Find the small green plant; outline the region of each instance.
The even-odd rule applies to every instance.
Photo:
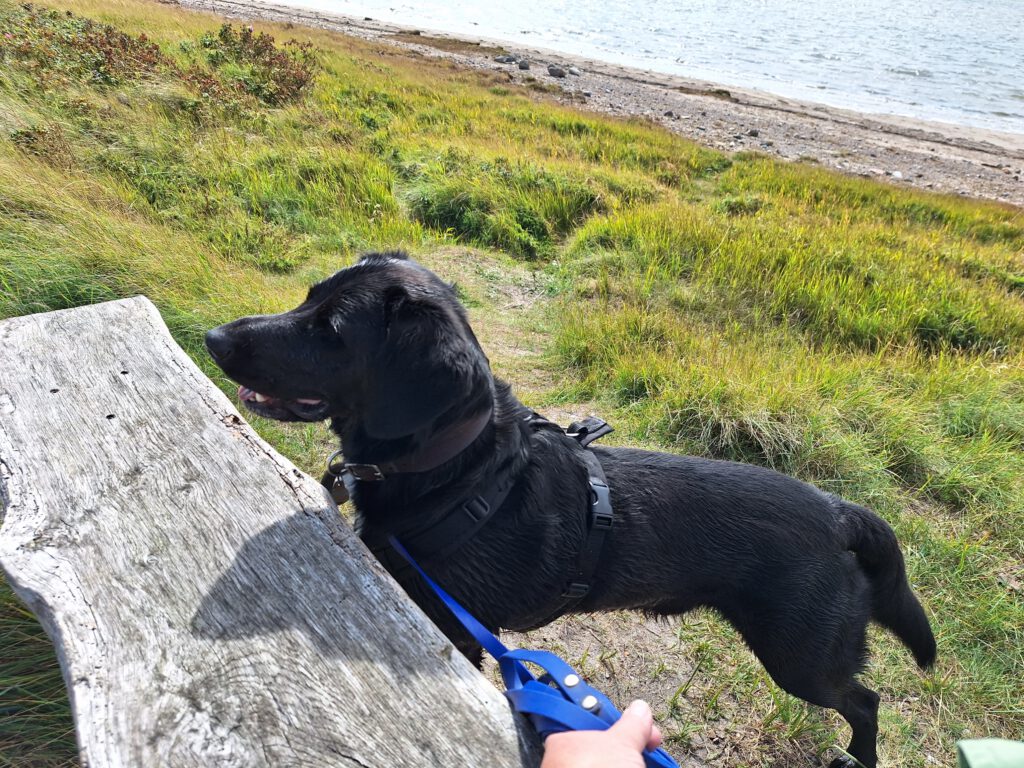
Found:
[[[715,210],[730,216],[752,215],[758,212],[764,206],[764,202],[760,197],[751,195],[743,196],[728,196],[723,198],[715,204]]]

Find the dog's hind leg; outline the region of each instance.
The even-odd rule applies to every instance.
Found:
[[[805,678],[798,681],[791,680],[773,671],[770,665],[766,664],[766,669],[775,681],[787,692],[810,703],[838,711],[851,726],[852,736],[847,752],[859,763],[854,762],[844,755],[831,762],[830,768],[854,768],[858,763],[866,768],[876,768],[877,716],[879,695],[850,677],[844,686],[834,686]]]
[[[836,708],[851,725],[853,733],[847,752],[867,768],[874,768],[877,763],[876,747],[877,741],[877,714],[879,702],[879,695],[856,681],[851,681],[851,685]],[[855,764],[844,755],[832,761],[830,768],[852,768]]]
[[[829,768],[853,768],[859,764],[867,768],[876,768],[877,716],[880,696],[851,677],[843,684],[833,686],[825,680],[802,675],[796,680],[774,669],[770,662],[765,664],[766,669],[775,681],[787,692],[810,703],[838,711],[851,726],[852,737],[847,750],[849,756],[841,756],[832,761]]]
[[[787,692],[812,704],[836,710],[850,723],[853,733],[848,752],[866,768],[875,768],[878,696],[855,680],[867,657],[866,630],[870,608],[867,579],[851,567],[843,575],[825,572],[828,578],[822,580],[806,579],[803,590],[789,589],[760,594],[758,603],[726,616],[740,632],[773,680]],[[830,768],[846,768],[855,764],[844,757],[836,760]]]

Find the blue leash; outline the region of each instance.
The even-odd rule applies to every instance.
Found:
[[[493,634],[425,573],[396,539],[390,536],[390,544],[420,575],[477,641],[497,660],[506,689],[505,694],[515,711],[527,716],[543,739],[553,733],[575,730],[605,730],[618,720],[621,714],[606,696],[586,683],[566,662],[549,651],[510,650]],[[678,764],[661,748],[642,752],[646,768],[679,768]],[[547,671],[538,680],[522,662],[535,665]]]

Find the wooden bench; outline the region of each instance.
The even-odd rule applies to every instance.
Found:
[[[153,304],[141,298],[0,321],[0,565],[14,589],[35,613],[55,643],[68,689],[84,766],[116,766],[536,766],[541,750],[529,724],[512,714],[503,696],[460,655],[367,553],[316,480],[304,475],[253,432],[232,405],[173,341]]]

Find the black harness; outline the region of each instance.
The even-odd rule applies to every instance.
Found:
[[[448,557],[474,537],[497,511],[513,489],[518,477],[510,473],[498,473],[489,477],[478,492],[457,504],[441,518],[422,528],[404,532],[400,536],[404,548],[421,564]],[[590,490],[586,524],[586,537],[557,602],[521,626],[505,628],[524,631],[542,626],[578,605],[591,589],[605,540],[614,520],[606,476],[596,456],[589,450],[583,450],[582,455],[588,471]],[[381,482],[386,477],[376,465],[336,463],[336,454],[328,461],[328,470],[321,481],[338,504],[347,500],[356,481]],[[523,418],[530,428],[553,430],[573,438],[585,449],[595,440],[614,430],[602,419],[591,417],[575,422],[566,429],[524,407]],[[412,566],[396,552],[386,536],[365,538],[364,542],[386,569],[398,578],[412,572]]]

